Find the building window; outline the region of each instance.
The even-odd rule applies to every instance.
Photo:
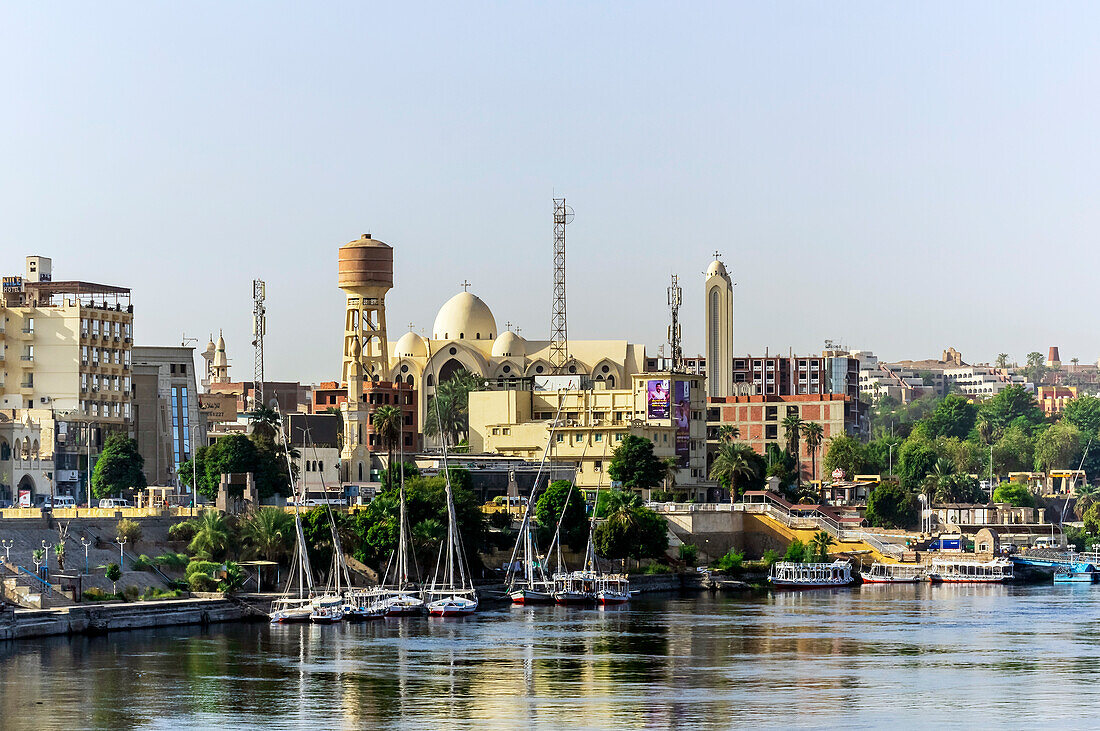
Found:
[[[777,419],[778,410],[778,406],[765,406],[765,416],[766,420],[773,421]]]
[[[778,437],[777,429],[778,429],[777,425],[765,425],[765,439],[777,439]]]

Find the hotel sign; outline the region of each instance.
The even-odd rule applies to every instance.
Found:
[[[209,422],[233,422],[237,420],[237,397],[233,394],[206,393],[208,394],[199,394],[199,409],[207,418]]]

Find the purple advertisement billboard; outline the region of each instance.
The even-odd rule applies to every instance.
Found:
[[[690,383],[685,381],[676,381],[674,385],[673,414],[676,431],[675,451],[678,465],[686,468],[689,464],[690,432]]]
[[[647,383],[647,410],[648,418],[653,419],[665,419],[670,417],[670,384],[668,380],[649,380]]]

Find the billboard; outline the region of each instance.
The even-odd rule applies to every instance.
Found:
[[[649,419],[667,419],[670,415],[670,407],[669,380],[648,380],[646,391],[647,414]]]
[[[675,429],[675,450],[678,466],[686,468],[689,464],[690,440],[690,382],[677,380],[674,384],[673,403],[673,418]]]
[[[201,412],[206,415],[208,422],[233,422],[237,420],[237,397],[233,394],[211,393],[199,394],[199,407]]]

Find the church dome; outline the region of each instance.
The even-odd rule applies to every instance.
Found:
[[[493,345],[491,353],[492,357],[526,357],[526,341],[521,337],[515,333],[510,331],[505,331],[496,340]]]
[[[726,268],[722,262],[716,259],[710,265],[706,273],[706,277],[709,278],[715,276],[729,277]]]
[[[394,347],[394,354],[398,357],[425,357],[427,354],[426,346],[423,338],[414,332],[408,332],[399,339]]]
[[[457,294],[445,303],[438,313],[433,326],[433,340],[493,340],[496,336],[496,325],[494,317],[488,306],[478,297],[468,292],[463,292]]]

